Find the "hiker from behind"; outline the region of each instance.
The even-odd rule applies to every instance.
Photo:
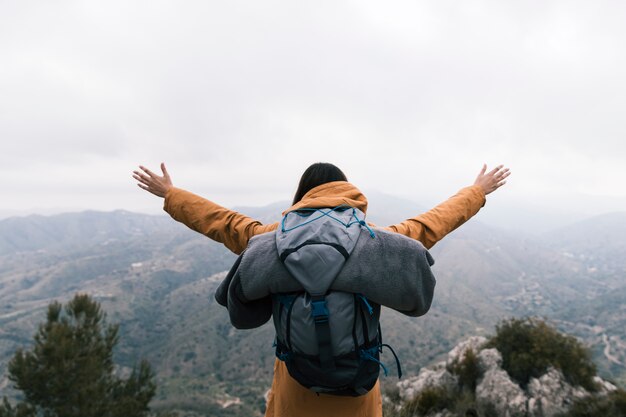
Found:
[[[257,327],[273,317],[276,330],[276,356],[273,383],[268,397],[266,415],[271,417],[346,416],[382,417],[382,401],[378,377],[382,340],[378,324],[381,304],[411,316],[423,315],[430,308],[435,281],[430,270],[433,261],[427,250],[478,212],[485,203],[486,196],[505,184],[510,172],[501,165],[489,171],[484,165],[473,183],[428,212],[387,227],[378,227],[363,221],[367,210],[367,200],[360,190],[350,183],[340,168],[328,163],[316,163],[307,168],[301,178],[291,206],[284,212],[282,223],[265,224],[174,186],[164,164],[160,175],[143,166],[133,173],[139,187],[164,199],[164,211],[190,228],[224,245],[233,252],[241,255],[216,294],[217,301],[228,307],[231,321],[238,328]]]

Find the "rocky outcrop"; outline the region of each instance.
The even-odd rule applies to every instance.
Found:
[[[479,351],[478,358],[480,371],[484,374],[488,371],[494,369],[499,369],[502,364],[502,356],[498,350],[494,348],[489,349],[484,349]]]
[[[405,401],[408,401],[414,398],[418,393],[423,391],[428,388],[443,387],[450,390],[454,390],[458,384],[458,378],[446,369],[445,362],[442,362],[431,368],[422,368],[417,377],[409,378],[398,383],[400,398]]]
[[[535,417],[552,416],[566,411],[572,405],[575,400],[586,397],[590,395],[588,391],[581,387],[574,387],[566,382],[561,372],[551,367],[547,373],[538,378],[532,378],[529,383],[527,388],[530,398],[528,404],[528,411],[529,417]]]
[[[525,389],[511,379],[507,372],[502,369],[502,357],[499,350],[483,348],[487,339],[481,337],[473,337],[460,343],[448,353],[447,360],[430,367],[423,368],[418,375],[398,383],[399,397],[404,401],[409,401],[415,398],[424,390],[430,388],[444,388],[448,393],[460,392],[459,378],[454,372],[454,365],[460,363],[471,348],[476,354],[481,377],[476,381],[476,388],[473,394],[477,405],[490,409],[499,416],[506,417],[552,417],[564,412],[577,400],[593,395],[605,395],[617,389],[614,385],[596,376],[595,381],[598,387],[598,392],[592,394],[583,388],[570,385],[559,370],[551,368],[539,378],[532,378]],[[444,411],[439,411],[438,416],[452,415]]]
[[[486,405],[492,405],[499,416],[510,417],[524,416],[526,412],[528,398],[520,387],[510,379],[507,373],[501,369],[493,369],[487,371],[476,388],[475,394],[477,402]]]
[[[598,388],[599,392],[605,395],[615,391],[618,389],[615,385],[596,376],[593,380],[594,380],[594,382]]]
[[[528,398],[525,393],[519,385],[513,382],[505,371],[501,369],[502,357],[498,350],[494,349],[486,349],[479,351],[478,358],[479,368],[483,376],[476,387],[475,394],[477,402],[487,405],[492,405],[498,415],[505,417],[523,416],[526,411]]]
[[[467,352],[470,349],[476,353],[480,351],[487,341],[486,337],[478,336],[473,336],[466,340],[461,342],[456,346],[448,353],[447,360],[447,365],[451,365],[464,359]]]

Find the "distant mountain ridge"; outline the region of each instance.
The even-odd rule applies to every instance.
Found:
[[[226,311],[213,301],[213,291],[236,257],[219,245],[166,217],[120,212],[86,212],[46,217],[36,216],[0,220],[0,394],[9,389],[5,374],[7,360],[17,347],[29,343],[37,323],[43,320],[44,307],[53,299],[68,300],[77,291],[88,292],[102,301],[111,321],[121,322],[121,341],[116,360],[129,365],[145,355],[158,371],[159,392],[155,401],[156,406],[202,411],[214,415],[259,415],[271,377],[273,331],[269,325],[252,331],[236,331],[229,325]],[[512,315],[539,314],[556,320],[563,329],[583,337],[593,348],[604,376],[626,383],[626,311],[615,306],[626,287],[622,257],[614,262],[599,261],[614,258],[613,251],[620,251],[619,232],[604,245],[595,245],[593,239],[566,238],[567,234],[594,229],[600,242],[602,230],[619,229],[610,220],[577,224],[555,235],[530,238],[480,224],[480,215],[431,249],[438,281],[432,310],[425,316],[414,320],[384,308],[382,321],[385,340],[397,350],[407,374],[417,374],[421,366],[428,365],[451,349],[459,340],[472,335],[485,335],[500,318]],[[396,200],[390,203],[373,198],[370,220],[381,225],[396,223],[416,212],[413,205]],[[238,209],[265,222],[278,221],[284,202],[261,208]],[[221,408],[234,398],[240,398],[244,403]],[[582,245],[579,249],[568,246],[573,239]],[[603,302],[610,303],[610,309],[603,309]]]
[[[571,255],[584,260],[588,267],[596,270],[619,269],[626,273],[626,212],[615,212],[598,216],[578,222],[545,235],[546,239],[550,244],[561,248]]]
[[[166,216],[153,216],[134,213],[122,210],[110,212],[87,211],[76,213],[68,213],[50,216],[32,215],[21,217],[12,217],[0,221],[0,255],[67,246],[81,246],[95,244],[114,239],[124,239],[140,234],[166,230],[173,230],[174,226]]]

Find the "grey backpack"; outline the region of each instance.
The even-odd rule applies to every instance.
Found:
[[[342,206],[328,209],[303,209],[286,213],[276,234],[276,244],[281,261],[292,276],[303,287],[303,292],[272,294],[272,313],[276,334],[276,356],[286,363],[289,374],[302,385],[318,393],[351,396],[358,396],[367,393],[376,383],[381,365],[386,375],[388,371],[379,358],[383,346],[389,347],[394,356],[400,378],[401,374],[400,362],[392,348],[383,344],[379,322],[380,306],[368,300],[358,292],[358,287],[353,293],[330,290],[332,283],[351,254],[359,238],[367,239],[375,238],[375,233],[365,224],[363,212],[351,207]]]

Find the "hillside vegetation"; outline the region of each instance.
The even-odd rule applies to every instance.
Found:
[[[471,338],[455,347],[449,354],[447,360],[422,370],[419,375],[397,384],[396,390],[388,390],[385,403],[387,417],[458,416],[486,416],[571,417],[576,416],[597,417],[623,417],[626,413],[626,392],[598,377],[588,349],[576,338],[562,333],[544,321],[536,318],[517,319],[513,318],[499,323],[493,336],[488,339],[477,337]]]
[[[273,362],[273,329],[269,325],[250,331],[236,331],[230,326],[226,311],[214,302],[213,292],[236,258],[224,248],[164,216],[148,216],[123,212],[102,213],[92,212],[49,217],[34,216],[0,221],[0,392],[13,394],[6,376],[6,364],[17,348],[29,345],[37,324],[44,319],[46,305],[55,300],[66,302],[78,291],[88,293],[100,301],[112,320],[120,323],[120,342],[115,361],[128,368],[145,356],[156,371],[158,389],[153,404],[156,408],[195,411],[200,415],[262,416],[265,392],[270,387]],[[626,259],[611,257],[612,245],[620,246],[620,233],[612,234],[605,246],[582,242],[565,250],[549,236],[531,240],[485,226],[473,220],[435,246],[431,251],[435,259],[434,271],[438,281],[430,313],[415,320],[383,308],[382,337],[397,351],[406,375],[418,375],[420,369],[444,357],[459,341],[473,335],[486,336],[501,317],[536,314],[551,318],[559,329],[585,340],[600,375],[622,384],[626,383],[626,311],[623,307]],[[379,201],[378,216],[370,219],[381,225],[402,221],[397,201],[391,210]],[[266,222],[275,220],[281,208],[274,206],[245,211]],[[382,378],[384,388],[395,386],[396,378]],[[598,234],[602,222],[594,228],[588,224],[582,225]],[[559,239],[570,232],[562,230]],[[405,214],[415,208],[404,207]]]
[[[538,378],[546,373],[550,367],[557,369],[562,372],[565,378],[570,384],[582,387],[592,392],[597,389],[593,379],[596,375],[596,368],[590,358],[590,351],[574,337],[560,333],[544,321],[532,318],[513,319],[500,323],[496,328],[496,333],[484,347],[497,349],[502,355],[503,362],[502,366],[513,379],[522,386],[526,387],[532,378]]]

